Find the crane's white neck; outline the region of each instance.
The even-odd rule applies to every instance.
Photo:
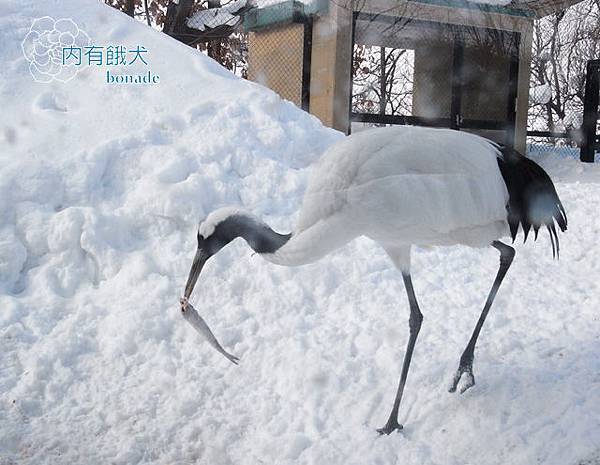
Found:
[[[334,216],[319,221],[310,227],[302,231],[297,231],[292,234],[289,240],[274,252],[263,254],[263,258],[275,264],[286,266],[299,266],[315,262],[332,252],[348,243],[357,236],[353,228],[346,224],[343,217]]]

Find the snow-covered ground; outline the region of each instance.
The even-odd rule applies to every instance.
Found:
[[[532,464],[569,465],[592,464],[600,460],[600,252],[596,243],[600,230],[600,168],[548,153],[536,157],[554,178],[569,217],[569,232],[561,237],[561,261],[553,261],[548,237],[518,247],[516,258],[480,338],[475,363],[476,386],[462,396],[446,391],[497,268],[497,253],[459,248],[417,250],[412,275],[425,319],[418,342],[400,416],[404,432],[378,438],[374,429],[383,425],[391,407],[408,332],[408,307],[400,277],[381,249],[362,238],[319,263],[294,269],[273,266],[252,254],[242,241],[235,241],[208,264],[193,299],[225,347],[243,359],[237,368],[209,347],[181,317],[177,303],[195,249],[195,223],[215,207],[240,204],[262,215],[280,231],[292,230],[310,165],[329,144],[342,137],[264,88],[236,78],[204,56],[94,0],[11,0],[3,2],[0,22],[0,328],[0,464],[395,464]],[[149,69],[161,78],[157,85],[106,85],[106,67],[83,67],[70,82],[37,83],[30,74],[20,46],[35,17],[70,17],[99,45],[146,46],[148,67],[121,67],[121,72]]]

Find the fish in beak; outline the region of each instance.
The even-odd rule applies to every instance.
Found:
[[[239,358],[225,351],[210,329],[208,325],[192,305],[188,301],[199,277],[203,267],[210,255],[199,247],[196,252],[188,277],[184,292],[184,296],[180,299],[181,311],[184,318],[195,330],[205,338],[210,345],[234,364],[238,364]]]
[[[184,318],[191,324],[193,328],[205,338],[209,344],[230,361],[236,365],[238,364],[239,358],[227,352],[218,341],[203,318],[198,313],[194,307],[182,297],[181,302],[181,310]]]

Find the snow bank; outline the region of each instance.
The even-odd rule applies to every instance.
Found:
[[[296,269],[274,267],[252,255],[243,243],[235,242],[208,263],[192,300],[226,348],[242,358],[237,368],[213,350],[182,320],[177,304],[194,251],[197,221],[215,208],[231,203],[256,212],[282,231],[291,229],[306,180],[306,166],[340,135],[263,88],[235,77],[207,58],[95,0],[4,1],[0,27],[0,98],[3,114],[0,133],[0,464],[168,464],[345,463],[572,465],[597,456],[600,433],[599,339],[597,308],[600,262],[597,244],[600,173],[594,168],[552,158],[542,160],[561,181],[557,186],[569,215],[570,231],[561,242],[561,262],[552,262],[548,239],[522,247],[481,336],[475,365],[477,386],[462,398],[445,392],[498,265],[496,253],[456,248],[417,252],[414,262],[414,281],[425,317],[399,419],[407,424],[404,433],[378,439],[373,430],[385,422],[394,395],[407,334],[408,309],[399,276],[379,247],[361,239],[320,263]],[[157,85],[108,85],[102,67],[84,66],[70,82],[37,83],[20,48],[34,18],[47,15],[71,18],[99,45],[118,44],[147,47],[149,66],[115,67],[115,73],[152,71],[161,78]]]
[[[235,0],[222,7],[200,10],[193,14],[186,22],[189,27],[203,31],[207,28],[214,28],[220,26],[227,25],[234,26],[240,19],[239,15],[235,15],[240,9],[246,6],[246,0]]]
[[[541,84],[543,85],[535,86],[530,88],[530,104],[544,105],[548,103],[552,98],[552,90],[549,84]]]

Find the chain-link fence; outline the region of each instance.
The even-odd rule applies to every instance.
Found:
[[[211,0],[204,2],[193,0],[180,0],[168,4],[163,25],[163,31],[179,40],[203,51],[239,76],[258,82],[274,90],[284,98],[308,110],[312,30],[312,4],[277,0],[233,0],[229,1]]]
[[[267,0],[251,3],[246,0],[235,0],[212,9],[196,5],[186,22],[187,27],[207,35],[229,32],[228,36],[197,43],[197,47],[229,69],[243,77],[262,84],[277,92],[281,97],[290,101],[305,109],[308,109],[312,31],[312,22],[310,11],[306,11],[303,3]]]
[[[572,158],[579,158],[580,154],[580,149],[569,137],[545,137],[527,136],[527,153],[553,153],[558,154]]]
[[[307,110],[309,105],[311,57],[312,47],[312,18],[303,9],[302,4],[284,3],[273,2],[269,3],[261,3],[259,7],[249,11],[244,20],[244,27],[248,32],[248,79],[260,83],[275,91],[282,97]]]
[[[588,144],[595,144],[594,136],[584,128],[584,107],[586,99],[591,97],[590,91],[586,89],[588,61],[600,58],[600,14],[599,3],[593,0],[585,0],[558,13],[536,20],[533,25],[532,55],[529,104],[528,111],[528,150],[539,152],[553,152],[567,155],[576,153]],[[593,156],[587,155],[588,161],[593,160]]]

